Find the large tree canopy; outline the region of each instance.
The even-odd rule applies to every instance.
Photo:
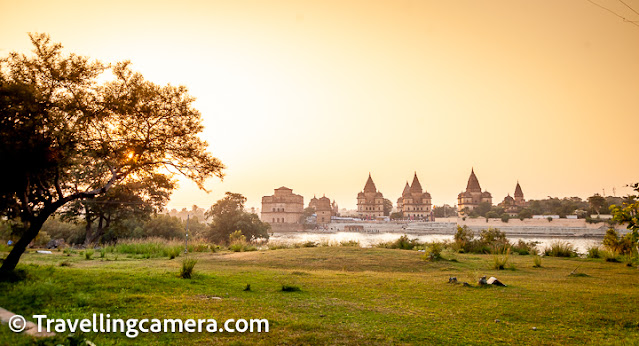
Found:
[[[111,188],[125,182],[141,181],[154,175],[180,173],[191,179],[202,189],[205,179],[214,176],[222,178],[224,165],[207,151],[207,144],[197,136],[202,129],[200,113],[192,106],[194,100],[183,86],[160,86],[145,80],[140,74],[132,71],[127,61],[110,66],[78,55],[62,55],[60,44],[51,42],[49,35],[33,33],[30,37],[34,47],[34,56],[12,53],[0,62],[0,158],[4,167],[0,172],[0,213],[7,218],[20,220],[22,227],[21,237],[3,263],[0,272],[5,273],[14,269],[26,247],[35,237],[46,219],[62,206],[71,201],[103,195]],[[98,77],[110,70],[114,77],[110,82],[98,83]]]
[[[261,221],[256,214],[245,212],[244,207],[246,199],[243,195],[236,193],[226,192],[225,197],[217,201],[205,214],[207,218],[213,218],[209,228],[208,237],[213,241],[219,243],[228,243],[230,235],[236,231],[240,231],[248,239],[253,240],[259,238],[269,239],[268,232],[271,228],[269,224]]]

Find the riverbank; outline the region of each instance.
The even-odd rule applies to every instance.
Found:
[[[565,237],[602,238],[610,225],[604,222],[596,223],[589,223],[582,219],[555,219],[551,221],[544,219],[512,219],[504,223],[501,219],[469,218],[442,218],[432,222],[410,221],[350,221],[342,220],[332,222],[314,230],[305,230],[309,232],[343,232],[346,226],[362,226],[362,233],[407,233],[419,235],[454,235],[458,225],[466,226],[475,231],[479,231],[490,227],[499,229],[504,232],[510,237]],[[273,228],[275,233],[298,232],[303,231],[298,228],[281,229]],[[620,235],[628,232],[624,225],[614,225]]]

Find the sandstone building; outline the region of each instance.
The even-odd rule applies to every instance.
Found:
[[[284,224],[299,224],[302,216],[304,207],[303,198],[301,195],[293,194],[292,189],[285,187],[281,187],[274,190],[274,195],[262,197],[262,210],[261,217],[262,221],[270,223],[271,225]]]
[[[492,195],[487,191],[482,192],[480,185],[476,176],[473,169],[471,169],[471,173],[468,181],[466,190],[458,195],[458,213],[461,217],[476,208],[481,203],[486,202],[492,204]]]
[[[406,218],[416,220],[431,220],[431,195],[427,192],[423,190],[415,172],[413,181],[410,186],[407,181],[402,195],[397,202],[398,211],[401,212],[403,217]]]
[[[503,210],[511,216],[515,216],[526,206],[526,202],[524,198],[524,194],[518,181],[514,193],[514,198],[509,195],[507,195],[499,206],[505,209]]]
[[[336,201],[331,202],[329,198],[324,195],[323,197],[318,199],[314,196],[309,203],[309,207],[315,210],[317,224],[322,224],[331,223],[331,216],[337,216],[338,208]]]
[[[364,190],[357,195],[358,217],[366,219],[373,219],[384,216],[384,198],[381,192],[378,192],[372,179],[370,173],[368,179],[365,185]]]

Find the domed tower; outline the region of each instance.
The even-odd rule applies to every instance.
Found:
[[[415,172],[412,183],[409,188],[405,188],[402,197],[402,205],[401,209],[403,217],[416,220],[422,220],[429,219],[431,210],[431,195],[427,192],[424,191]]]
[[[466,190],[462,192],[458,195],[458,212],[459,216],[463,216],[466,212],[470,212],[480,204],[486,202],[492,204],[492,195],[487,191],[482,192],[481,187],[477,178],[474,172],[474,168],[472,168],[468,181]]]
[[[524,207],[526,205],[526,201],[525,201],[523,192],[520,185],[518,181],[515,189],[514,197],[515,205],[516,205],[520,207]]]
[[[406,182],[404,189],[401,196],[399,197],[397,201],[397,205],[398,211],[403,213],[403,208],[404,198],[409,198],[410,196],[410,186],[408,182]]]
[[[363,191],[359,193],[357,197],[358,213],[361,218],[369,219],[373,219],[383,216],[383,207],[384,199],[382,193],[378,192],[369,172],[369,176],[366,183]]]

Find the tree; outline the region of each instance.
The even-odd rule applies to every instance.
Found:
[[[143,227],[144,236],[151,237],[161,237],[167,239],[180,238],[184,238],[186,233],[184,225],[179,218],[163,214],[158,214],[145,223]]]
[[[476,215],[484,217],[486,213],[490,211],[492,207],[491,203],[487,202],[482,202],[478,204],[478,206],[474,209],[473,210],[478,214]]]
[[[236,193],[226,192],[225,197],[217,201],[206,213],[206,217],[212,219],[209,229],[208,236],[213,242],[220,243],[228,243],[230,234],[239,230],[248,239],[269,238],[268,232],[271,227],[269,224],[261,221],[256,214],[249,213],[245,212],[244,207],[246,199],[243,195]]]
[[[602,208],[606,203],[606,199],[598,194],[596,194],[588,198],[588,201],[590,205],[591,209],[599,215]]]
[[[208,145],[197,136],[202,129],[200,113],[192,107],[193,99],[183,86],[160,86],[144,80],[143,76],[130,70],[128,61],[109,66],[73,54],[63,57],[60,44],[51,42],[47,34],[31,34],[30,38],[34,46],[34,57],[11,52],[8,58],[0,61],[0,161],[11,164],[11,168],[0,171],[0,212],[4,217],[19,222],[19,239],[0,267],[0,275],[5,276],[14,269],[27,246],[37,235],[46,219],[69,202],[101,196],[111,189],[125,182],[140,181],[154,174],[180,173],[192,180],[202,189],[204,180],[213,176],[223,178],[223,164],[206,151]],[[114,76],[113,81],[98,84],[97,80],[109,68]]]
[[[638,246],[639,236],[639,196],[635,196],[629,195],[621,205],[614,205],[610,206],[610,210],[613,216],[613,220],[622,223],[627,222],[627,228],[631,231],[625,236],[636,246]],[[636,192],[639,192],[639,182],[634,184],[630,185]],[[637,250],[639,253],[639,248]]]
[[[383,212],[384,216],[389,216],[393,208],[393,204],[390,200],[385,198],[384,200],[383,207]]]
[[[403,219],[403,213],[401,212],[394,212],[390,214],[390,219],[393,220],[399,220]]]
[[[522,220],[526,218],[532,218],[532,213],[529,209],[525,208],[519,212],[518,217]]]
[[[457,216],[457,209],[447,204],[442,205],[444,206],[438,206],[433,208],[434,216],[437,218],[443,218]]]
[[[114,187],[101,196],[90,199],[73,201],[65,208],[63,214],[67,220],[77,220],[81,215],[85,222],[86,234],[84,244],[88,245],[100,241],[105,232],[113,225],[120,223],[127,219],[134,219],[140,221],[146,221],[150,219],[152,213],[156,213],[161,210],[168,200],[175,183],[162,174],[154,174],[139,181],[126,182]],[[118,239],[112,236],[110,240]]]

